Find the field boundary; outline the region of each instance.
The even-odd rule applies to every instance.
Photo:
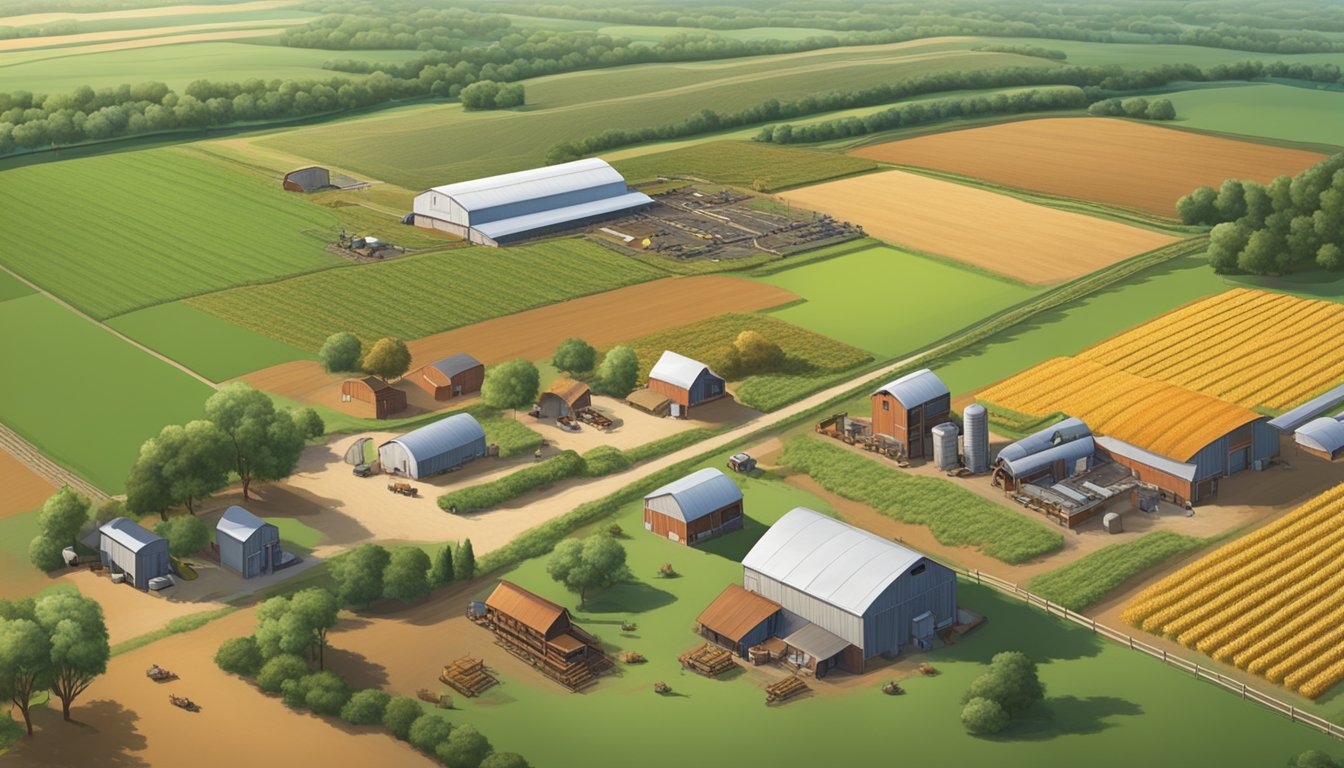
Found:
[[[1089,617],[1039,596],[1015,584],[978,570],[967,570],[952,566],[958,574],[974,581],[978,585],[987,585],[1001,593],[1015,597],[1050,614],[1070,621],[1112,641],[1194,675],[1195,679],[1209,681],[1222,689],[1288,717],[1292,722],[1301,723],[1333,738],[1344,740],[1344,727],[1326,719],[1302,710],[1245,683],[1109,627]]]
[[[9,453],[30,470],[58,488],[67,485],[92,500],[100,503],[110,498],[106,493],[71,470],[55,462],[45,455],[37,447],[4,424],[0,423],[0,449]]]

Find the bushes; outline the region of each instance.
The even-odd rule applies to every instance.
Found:
[[[1088,114],[1094,116],[1105,116],[1126,117],[1134,119],[1159,120],[1172,120],[1176,118],[1175,106],[1169,99],[1163,98],[1150,102],[1141,96],[1125,99],[1113,98],[1093,103],[1088,110]]]
[[[463,87],[459,93],[459,97],[465,109],[472,110],[506,109],[521,106],[525,103],[525,89],[522,83],[501,84],[491,80],[481,80]]]
[[[582,455],[585,466],[585,474],[589,477],[600,477],[627,469],[632,463],[626,453],[612,446],[604,445],[590,450]]]
[[[408,731],[407,741],[413,746],[423,752],[433,755],[437,747],[448,738],[452,728],[451,724],[440,715],[433,713],[423,713],[411,725]]]
[[[299,656],[292,654],[280,654],[266,661],[259,671],[256,678],[258,687],[263,691],[270,693],[279,693],[286,682],[295,681],[309,674],[309,668],[307,662]]]
[[[221,670],[233,674],[248,677],[257,675],[264,662],[254,637],[244,637],[230,638],[222,643],[214,656],[214,661]]]
[[[487,509],[540,487],[583,474],[585,469],[584,460],[573,450],[566,450],[538,464],[520,470],[491,482],[465,488],[440,496],[438,502],[441,509],[448,510],[455,508],[459,515]]]
[[[392,550],[388,564],[383,575],[384,597],[404,603],[411,603],[421,599],[429,594],[431,587],[429,579],[431,567],[430,558],[421,548],[413,546],[402,546]]]
[[[412,725],[423,713],[423,709],[417,700],[409,697],[400,696],[391,698],[386,705],[382,723],[395,737],[404,741],[408,739]]]
[[[706,428],[697,428],[682,432],[623,451],[626,458],[632,465],[671,453],[699,442],[715,435],[717,431]]]
[[[377,724],[383,722],[391,698],[389,694],[377,689],[363,689],[353,694],[341,709],[340,717],[347,722],[354,724]]]
[[[1010,716],[998,703],[990,699],[976,697],[971,699],[965,704],[960,717],[963,725],[969,733],[976,735],[988,735],[1001,732],[1007,727],[1010,721]]]
[[[486,415],[480,410],[472,414],[477,418],[486,434],[487,441],[498,445],[500,458],[506,458],[530,454],[545,443],[541,435],[516,419],[506,417],[493,411]]]
[[[1128,542],[1108,546],[1052,571],[1034,577],[1028,584],[1029,589],[1044,598],[1075,611],[1080,611],[1097,602],[1109,592],[1133,576],[1170,558],[1198,549],[1204,543],[1201,539],[1165,531],[1157,531]]]
[[[350,689],[345,680],[331,670],[325,670],[317,673],[305,675],[301,678],[284,681],[281,688],[285,705],[297,710],[308,709],[318,714],[333,716],[340,714],[351,697]]]
[[[1021,652],[1010,651],[996,654],[991,661],[989,670],[975,679],[963,697],[962,723],[971,734],[986,735],[1000,732],[1007,728],[1011,718],[1024,713],[1044,698],[1045,688],[1038,676],[1035,663]]]
[[[318,353],[318,358],[327,372],[344,372],[357,370],[362,356],[362,343],[356,335],[348,331],[333,334],[326,339]]]
[[[480,768],[491,750],[490,742],[473,726],[468,724],[453,728],[446,740],[438,744],[434,753],[448,768]]]

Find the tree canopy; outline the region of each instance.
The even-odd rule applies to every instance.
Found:
[[[481,390],[481,398],[486,404],[499,409],[517,409],[530,406],[536,399],[539,389],[539,374],[535,366],[528,360],[516,359],[494,366],[487,371]]]
[[[600,532],[582,540],[568,539],[559,542],[547,564],[547,573],[568,590],[579,595],[581,608],[586,600],[587,595],[629,578],[630,574],[626,564],[626,551],[619,541],[605,532]]]
[[[375,342],[365,353],[361,365],[365,372],[390,380],[395,379],[405,374],[409,368],[412,359],[410,351],[403,340],[392,337],[384,337]]]
[[[343,372],[357,370],[362,356],[362,343],[356,335],[350,332],[339,332],[329,336],[323,344],[318,353],[318,358],[327,372]]]
[[[269,396],[242,382],[224,385],[205,402],[206,417],[228,438],[232,451],[233,469],[241,480],[245,499],[250,499],[249,490],[253,482],[282,479],[292,473],[305,446],[305,435],[290,412],[277,409]]]
[[[383,575],[384,589],[384,597],[404,603],[411,603],[421,599],[428,595],[431,587],[429,579],[431,564],[429,556],[417,546],[403,546],[393,549]]]
[[[346,553],[335,562],[332,570],[336,585],[336,595],[341,605],[352,607],[368,606],[381,598],[384,593],[384,573],[390,560],[390,554],[384,547],[371,543],[362,545]]]
[[[30,543],[28,552],[31,562],[38,568],[45,571],[56,570],[64,565],[62,551],[65,547],[74,545],[77,537],[84,524],[88,521],[91,502],[68,486],[64,486],[46,501],[37,516],[37,521],[39,532]]]
[[[634,350],[626,346],[616,346],[608,350],[599,366],[591,388],[594,392],[619,398],[628,395],[635,387],[638,381],[639,361]]]
[[[211,530],[204,519],[189,515],[173,517],[159,523],[154,530],[156,534],[168,540],[170,555],[180,558],[191,556],[205,548],[209,544]]]
[[[60,592],[39,598],[35,604],[35,619],[50,639],[51,659],[49,684],[53,693],[61,700],[64,720],[70,721],[70,709],[77,697],[84,692],[97,676],[105,673],[110,655],[109,639],[101,605],[96,601],[76,593]]]
[[[596,351],[592,346],[582,339],[576,338],[569,338],[559,344],[552,358],[552,365],[559,371],[570,374],[585,373],[593,370],[596,363]]]
[[[28,735],[33,734],[30,706],[34,694],[50,684],[52,667],[51,637],[33,618],[0,619],[0,695],[9,700],[22,714]]]

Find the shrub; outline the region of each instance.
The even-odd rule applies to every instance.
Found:
[[[485,758],[480,764],[480,768],[530,768],[530,766],[522,756],[516,753],[508,752],[494,752]]]
[[[341,677],[331,670],[326,670],[306,675],[296,680],[286,680],[282,685],[283,698],[286,705],[294,709],[309,709],[318,714],[335,716],[339,714],[351,697],[349,686]]]
[[[400,338],[384,337],[373,344],[362,357],[361,366],[365,372],[390,380],[402,376],[408,370],[412,358],[407,346]]]
[[[474,413],[486,434],[487,441],[498,446],[500,458],[506,458],[530,454],[545,443],[544,438],[537,432],[516,419],[502,416],[497,412],[491,411],[488,416],[481,413]]]
[[[272,693],[280,692],[285,682],[297,680],[309,674],[309,668],[307,662],[299,656],[292,654],[280,654],[267,661],[261,667],[256,678],[258,687],[265,692]]]
[[[226,672],[246,677],[256,676],[263,665],[263,659],[254,637],[244,637],[230,638],[222,643],[214,656],[214,661],[220,669]]]
[[[447,739],[438,744],[434,754],[449,768],[479,768],[491,750],[490,742],[473,726],[468,724],[453,728]]]
[[[416,748],[428,754],[435,754],[436,748],[448,738],[453,727],[445,718],[435,713],[423,713],[415,720],[410,727],[407,740]]]
[[[210,540],[211,530],[204,519],[188,514],[170,518],[159,523],[154,529],[155,534],[168,540],[170,552],[174,557],[181,558],[193,555],[206,547]]]
[[[429,556],[419,547],[411,546],[404,546],[393,549],[383,575],[384,589],[384,597],[406,603],[412,603],[428,595],[430,590],[429,576],[431,565]]]
[[[336,559],[332,566],[332,574],[336,584],[336,593],[343,606],[367,606],[382,597],[384,589],[384,572],[390,560],[390,554],[384,547],[371,543],[360,546]]]
[[[565,479],[582,475],[585,468],[584,460],[574,451],[566,450],[542,462],[515,472],[491,482],[469,487],[440,496],[438,502],[441,509],[448,510],[455,507],[459,515],[483,510],[517,497],[531,490]]]
[[[1288,768],[1340,768],[1340,763],[1324,753],[1314,750],[1308,750],[1293,757],[1288,763]]]
[[[961,722],[968,732],[977,735],[988,735],[1001,732],[1007,727],[1010,721],[1008,713],[995,701],[988,699],[976,697],[969,700],[965,705],[961,713]]]
[[[359,339],[355,334],[348,332],[339,332],[328,337],[323,344],[318,353],[319,360],[327,372],[338,372],[353,371],[357,369],[362,355],[362,345]]]
[[[563,341],[557,348],[552,358],[552,365],[559,371],[571,374],[582,373],[592,371],[596,363],[596,352],[592,346],[582,339],[576,338],[571,338]]]
[[[995,655],[991,662],[989,671],[977,677],[963,697],[963,704],[978,698],[996,701],[1010,717],[1022,714],[1044,698],[1044,685],[1039,679],[1035,663],[1021,652],[1007,651]]]
[[[586,474],[590,477],[598,477],[622,471],[630,466],[630,461],[624,452],[617,448],[607,445],[603,445],[592,449],[582,455],[586,470]]]
[[[395,737],[401,740],[407,740],[412,726],[416,720],[424,714],[423,709],[417,699],[401,696],[391,698],[386,704],[382,722]]]
[[[353,724],[373,724],[382,723],[389,703],[391,699],[390,695],[378,689],[363,689],[352,694],[349,699],[341,709],[340,716],[343,720]]]

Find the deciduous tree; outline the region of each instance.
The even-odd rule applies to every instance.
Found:
[[[596,351],[592,346],[582,339],[576,338],[569,338],[559,344],[552,358],[552,365],[559,371],[572,374],[592,371],[596,363]]]
[[[205,520],[191,515],[171,517],[153,528],[156,534],[168,540],[170,555],[180,558],[193,555],[206,547],[210,537],[210,529]]]
[[[638,379],[639,363],[638,358],[633,349],[625,346],[616,346],[607,351],[597,371],[592,387],[594,392],[615,397],[625,397],[635,388]]]
[[[603,532],[595,534],[583,540],[567,539],[557,544],[547,565],[547,574],[580,597],[580,608],[584,604],[587,595],[629,578],[625,549],[615,538]]]
[[[26,618],[0,619],[0,695],[8,698],[21,713],[29,736],[33,734],[30,706],[33,694],[50,684],[52,657],[50,638],[46,631],[33,620]]]
[[[336,561],[332,571],[337,587],[337,597],[341,605],[352,607],[361,607],[369,605],[381,598],[384,592],[384,572],[390,560],[390,553],[378,544],[365,544],[352,550]]]
[[[539,374],[535,366],[530,361],[518,359],[509,361],[493,367],[487,371],[481,390],[481,398],[486,404],[496,408],[516,410],[530,405],[535,401],[539,388]]]
[[[318,353],[319,360],[327,372],[341,372],[357,370],[362,356],[362,344],[360,340],[355,334],[348,332],[339,332],[328,337],[323,344]]]
[[[38,623],[49,637],[51,650],[50,685],[52,692],[61,700],[63,718],[69,722],[71,707],[78,696],[82,694],[97,676],[105,673],[110,654],[110,647],[102,609],[99,603],[76,593],[62,592],[43,597],[35,602],[35,614]]]
[[[429,575],[431,564],[428,555],[418,547],[404,546],[391,550],[389,562],[384,572],[384,597],[406,603],[414,602],[428,595],[430,590]]]
[[[404,341],[393,337],[384,337],[375,342],[364,355],[361,366],[365,372],[390,380],[395,379],[405,374],[409,368],[412,358],[408,348]]]
[[[91,505],[88,499],[79,494],[68,486],[64,486],[45,502],[37,517],[39,533],[30,543],[29,554],[31,560],[39,569],[48,571],[58,569],[64,564],[62,551],[65,547],[74,545],[79,532],[88,519]]]
[[[234,470],[242,482],[245,499],[251,499],[249,492],[252,482],[282,479],[292,473],[304,448],[305,438],[290,412],[276,409],[268,395],[239,382],[221,387],[205,404],[206,417],[226,435],[232,448]]]

